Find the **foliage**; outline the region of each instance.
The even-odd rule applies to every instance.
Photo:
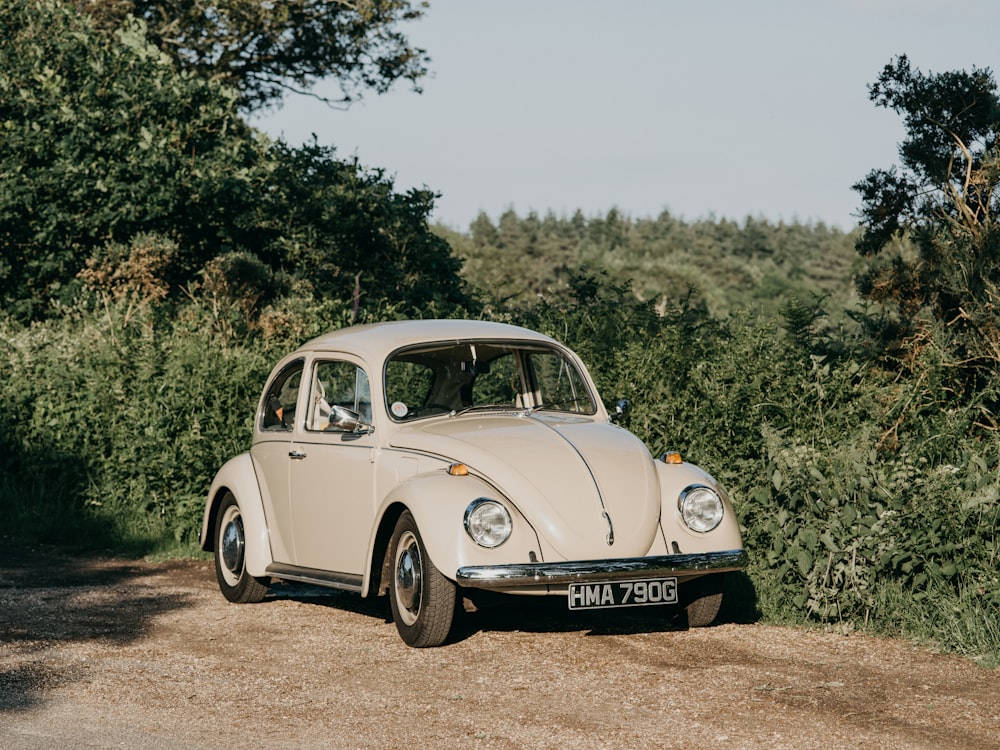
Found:
[[[149,236],[118,252],[129,258],[112,277],[94,270],[91,298],[63,311],[62,317],[26,326],[9,319],[0,325],[0,397],[16,417],[0,436],[0,496],[7,527],[17,538],[112,548],[129,552],[191,551],[196,548],[205,493],[213,475],[225,460],[249,448],[250,429],[263,381],[278,357],[310,336],[371,317],[363,310],[356,317],[348,301],[337,306],[310,301],[294,305],[288,295],[263,306],[253,329],[230,324],[235,319],[220,317],[219,292],[208,285],[194,289],[184,304],[149,299],[137,304],[147,279],[138,269],[147,258],[172,251],[171,243]],[[400,312],[384,303],[377,311],[381,318],[400,316]]]
[[[170,296],[177,297],[193,284],[208,282],[221,263],[244,258],[241,299],[261,298],[292,288],[324,298],[351,299],[359,286],[359,303],[376,308],[383,299],[420,309],[434,299],[443,306],[469,304],[450,248],[426,227],[434,196],[427,191],[396,192],[380,170],[366,170],[356,161],[338,161],[333,149],[310,144],[298,149],[268,141],[247,127],[239,117],[234,92],[187,72],[178,73],[167,57],[147,43],[142,25],[134,22],[111,40],[95,33],[88,22],[61,5],[30,0],[12,0],[0,18],[0,33],[11,42],[0,47],[0,170],[4,187],[0,194],[0,306],[24,320],[43,318],[52,299],[68,305],[81,288],[77,275],[91,263],[104,268],[114,253],[105,246],[125,246],[138,236],[153,234],[174,241],[174,251],[159,272]],[[266,266],[249,273],[258,260]]]
[[[9,0],[0,21],[6,45],[0,48],[0,397],[12,416],[0,434],[0,510],[12,539],[104,546],[130,552],[194,550],[205,491],[220,463],[247,447],[258,390],[277,356],[316,334],[353,323],[409,317],[476,316],[521,323],[554,336],[579,351],[609,404],[628,396],[634,404],[626,423],[658,454],[675,449],[715,474],[729,490],[742,525],[760,609],[769,620],[860,627],[927,638],[949,649],[1000,661],[998,550],[1000,436],[993,414],[1000,395],[993,334],[995,278],[995,130],[986,107],[972,108],[950,125],[958,140],[940,140],[940,109],[949,109],[952,88],[993,96],[988,74],[924,77],[898,62],[872,91],[878,102],[917,115],[901,154],[908,174],[872,173],[862,248],[880,252],[862,287],[876,303],[896,300],[895,316],[850,308],[855,237],[821,226],[679,220],[667,214],[636,221],[613,209],[602,217],[479,216],[468,235],[426,227],[434,196],[426,190],[398,194],[380,170],[368,170],[315,143],[297,149],[261,138],[240,121],[234,92],[177,69],[134,22],[112,41],[58,2]],[[466,258],[465,277],[486,291],[476,300],[460,278],[457,254]],[[884,347],[890,330],[898,334],[888,358]]]
[[[359,0],[355,2],[308,0],[289,0],[279,3],[263,3],[250,0],[68,0],[94,18],[99,28],[112,33],[134,16],[148,25],[150,41],[182,68],[190,70],[202,79],[221,82],[238,91],[242,106],[255,110],[275,102],[289,91],[308,91],[320,79],[332,79],[341,86],[341,105],[360,99],[364,88],[385,93],[397,79],[408,79],[417,90],[418,82],[427,72],[428,59],[424,50],[412,46],[396,26],[422,17],[426,3],[407,0]]]
[[[426,190],[412,189],[404,194],[396,193],[381,170],[363,171],[357,162],[336,161],[334,150],[313,142],[296,149],[279,142],[270,150],[274,160],[266,193],[261,196],[248,220],[251,226],[271,237],[256,253],[272,267],[281,268],[309,284],[317,298],[356,299],[361,304],[375,306],[381,298],[409,306],[413,312],[433,302],[445,308],[473,305],[459,276],[460,264],[448,244],[428,229],[426,218],[432,209],[435,195]]]
[[[512,319],[555,335],[582,352],[609,403],[628,396],[634,405],[627,424],[658,454],[673,449],[714,473],[731,492],[753,562],[751,571],[762,609],[770,619],[789,622],[809,621],[912,635],[995,663],[1000,657],[1000,633],[973,625],[973,612],[993,623],[1000,614],[997,528],[1000,521],[1000,440],[991,427],[987,407],[996,394],[986,389],[973,398],[952,399],[961,384],[954,369],[943,365],[934,346],[925,347],[911,365],[916,377],[905,381],[888,372],[849,334],[836,340],[807,326],[784,332],[772,321],[740,314],[722,322],[690,303],[665,309],[662,315],[601,276],[571,276],[568,291],[520,311]],[[899,600],[905,594],[909,605],[901,611]],[[936,615],[946,605],[953,616]]]
[[[66,495],[44,493],[21,511],[29,517],[20,523],[47,541],[80,543],[87,539],[72,528],[75,523],[88,530],[87,543],[146,553],[156,548],[189,546],[196,538],[207,479],[227,456],[246,448],[246,436],[258,394],[253,392],[270,365],[265,348],[224,346],[218,337],[156,323],[150,308],[128,317],[125,301],[111,302],[103,319],[99,313],[43,324],[6,334],[5,401],[11,394],[24,405],[16,427],[3,435],[7,477],[16,477],[20,492],[55,487],[75,488]]]
[[[140,27],[133,26],[121,33],[118,43],[99,45],[85,23],[58,4],[11,0],[0,17],[0,33],[7,42],[0,47],[0,170],[5,188],[0,195],[0,299],[5,307],[26,317],[38,314],[45,299],[63,297],[89,253],[109,240],[125,241],[142,230],[169,234],[172,229],[188,227],[184,251],[196,252],[209,237],[196,238],[198,230],[211,226],[223,208],[221,189],[232,191],[241,180],[254,150],[245,127],[236,115],[233,98],[219,87],[189,75],[178,75],[162,56],[144,43]],[[194,257],[175,258],[180,268],[197,265]]]
[[[854,186],[864,202],[861,211],[864,228],[856,247],[864,256],[878,256],[859,280],[859,289],[867,297],[892,309],[898,315],[898,327],[886,327],[886,338],[900,340],[929,335],[931,321],[941,322],[951,330],[951,347],[957,360],[994,365],[1000,360],[1000,333],[996,310],[1000,300],[1000,232],[993,217],[1000,211],[1000,103],[991,71],[973,68],[970,72],[923,73],[912,67],[905,55],[887,65],[869,91],[872,102],[902,115],[907,134],[898,151],[902,169],[875,170]],[[902,236],[913,238],[910,251],[893,243]]]
[[[767,428],[764,434],[767,457],[764,481],[753,489],[744,519],[747,545],[761,556],[759,582],[769,589],[771,616],[798,622],[804,617],[825,622],[890,631],[901,626],[901,613],[885,601],[905,593],[911,625],[933,618],[929,613],[947,602],[965,601],[972,610],[1000,614],[1000,581],[996,568],[1000,507],[997,496],[997,440],[983,446],[959,433],[971,414],[950,415],[949,433],[935,436],[953,442],[953,450],[940,455],[936,446],[910,438],[891,455],[881,451],[869,424],[825,445],[806,442],[807,436]],[[912,634],[933,639],[951,649],[965,649],[957,633],[938,629],[931,634],[918,630]],[[1000,640],[994,638],[984,653],[995,661],[1000,655]]]
[[[687,299],[692,289],[713,315],[723,316],[752,304],[774,318],[790,297],[807,302],[822,296],[838,314],[856,302],[851,276],[857,262],[852,236],[824,225],[786,224],[748,218],[741,224],[726,220],[683,221],[665,212],[654,218],[632,219],[613,209],[603,216],[585,217],[578,211],[570,219],[532,213],[520,218],[512,209],[502,214],[495,225],[486,214],[480,214],[465,234],[439,227],[437,231],[447,238],[464,262],[463,274],[471,283],[498,299],[520,304],[538,296],[567,290],[573,271],[581,266],[604,269],[612,280],[631,283],[637,296],[667,306]]]

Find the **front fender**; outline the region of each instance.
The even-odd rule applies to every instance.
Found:
[[[657,459],[656,464],[661,490],[661,526],[668,548],[675,553],[700,553],[742,549],[743,545],[738,521],[727,494],[719,482],[698,466],[689,463],[669,464]],[[687,487],[696,484],[706,485],[718,492],[724,504],[724,516],[718,527],[707,533],[695,532],[688,528],[681,518],[678,506],[678,500],[682,491]]]
[[[452,477],[441,470],[412,477],[396,486],[386,497],[379,511],[380,521],[391,509],[402,506],[409,509],[415,520],[428,555],[436,568],[447,578],[454,582],[458,568],[470,565],[511,564],[541,559],[539,541],[535,531],[514,505],[485,481],[475,476]],[[489,549],[478,546],[464,530],[464,514],[470,503],[481,496],[499,501],[509,510],[512,521],[512,532],[507,541],[495,548]],[[374,539],[370,549],[376,547]]]
[[[226,492],[233,493],[242,514],[246,541],[245,562],[247,572],[254,577],[267,576],[266,569],[272,562],[268,530],[259,486],[250,453],[243,453],[227,461],[215,476],[207,496],[200,539],[202,550],[214,551],[214,537],[213,532],[218,508]]]

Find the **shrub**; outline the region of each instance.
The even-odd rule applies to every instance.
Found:
[[[6,485],[26,488],[19,492],[22,531],[31,537],[65,539],[76,535],[56,531],[65,526],[65,518],[85,521],[89,532],[72,541],[142,552],[169,545],[190,549],[197,537],[204,496],[213,473],[226,458],[246,448],[260,383],[272,363],[264,346],[238,346],[207,330],[157,324],[148,309],[132,316],[125,325],[124,302],[110,302],[105,311],[23,328],[6,325],[3,395],[20,405],[18,422],[4,436]],[[22,518],[31,495],[35,503],[28,519]]]

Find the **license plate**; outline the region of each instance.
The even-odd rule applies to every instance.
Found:
[[[641,606],[677,603],[677,578],[660,578],[594,583],[570,583],[568,594],[568,604],[570,610]]]

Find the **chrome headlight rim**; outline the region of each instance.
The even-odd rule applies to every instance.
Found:
[[[702,484],[694,484],[685,488],[678,497],[678,510],[685,525],[689,530],[701,534],[709,533],[720,525],[725,515],[725,506],[722,500],[720,493],[710,486]]]
[[[501,546],[510,538],[513,528],[513,524],[511,514],[501,502],[492,498],[480,497],[472,501],[465,510],[463,522],[467,534],[478,546],[488,549],[493,549]]]

